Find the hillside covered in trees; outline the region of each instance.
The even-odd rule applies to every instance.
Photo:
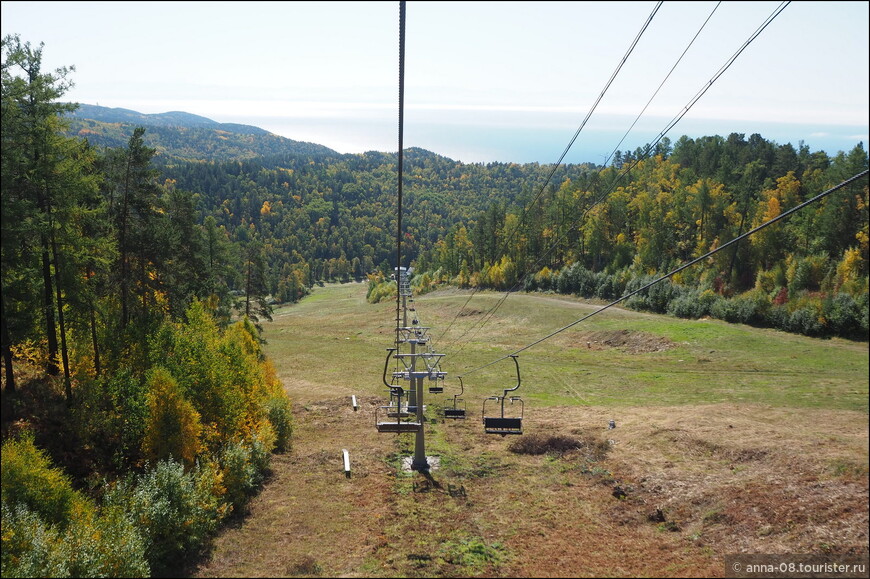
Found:
[[[862,143],[835,155],[736,133],[723,137],[664,139],[654,146],[616,154],[611,165],[464,164],[418,148],[405,151],[403,254],[418,273],[415,285],[425,290],[442,283],[507,290],[543,290],[611,300],[641,287],[649,280],[710,251],[866,169],[868,156]],[[222,227],[235,250],[259,239],[260,293],[279,302],[295,301],[317,282],[372,279],[376,297],[387,293],[396,240],[396,155],[374,152],[355,155],[282,154],[211,162],[205,150],[195,162],[161,154],[155,156],[164,182],[193,196],[201,222]],[[867,195],[865,178],[835,192],[811,207],[627,302],[630,307],[691,317],[710,315],[729,321],[765,325],[810,335],[836,335],[867,339]]]
[[[288,140],[252,127],[222,125],[187,113],[150,115],[63,103],[70,70],[41,71],[41,52],[13,36],[2,40],[2,353],[4,369],[3,575],[145,574],[199,549],[217,524],[246,501],[263,478],[271,452],[288,447],[291,429],[289,402],[263,353],[258,321],[269,318],[273,304],[297,301],[319,282],[369,281],[372,302],[394,293],[390,276],[395,266],[397,154],[379,152],[343,156],[322,146]],[[417,272],[412,284],[421,292],[449,283],[462,287],[570,293],[601,300],[615,300],[868,169],[865,145],[832,154],[736,133],[727,136],[683,137],[617,154],[609,166],[457,162],[426,150],[410,149],[405,153],[402,256]],[[687,317],[711,316],[811,335],[868,340],[868,180],[866,175],[799,212],[627,301],[629,307]],[[148,497],[166,494],[175,502],[171,509]],[[27,388],[29,396],[15,396],[23,381],[44,386]],[[112,549],[108,536],[125,537],[123,549]]]
[[[256,315],[268,315],[267,305],[255,296],[254,253],[249,254],[251,266],[240,283],[249,290],[237,299],[226,291],[226,243],[216,225],[199,221],[194,198],[162,181],[151,164],[156,152],[143,143],[144,129],[136,129],[122,149],[98,149],[65,133],[64,117],[74,107],[58,102],[67,87],[67,68],[48,73],[41,69],[42,51],[10,35],[2,40],[2,296],[0,314],[2,329],[2,576],[17,577],[149,576],[162,574],[186,556],[200,551],[224,520],[243,509],[268,472],[271,455],[289,448],[292,429],[290,400],[264,353]]]

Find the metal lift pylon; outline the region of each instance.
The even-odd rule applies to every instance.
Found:
[[[410,466],[413,471],[428,472],[431,468],[425,452],[424,409],[424,378],[437,383],[445,378],[446,372],[441,371],[439,365],[442,354],[435,353],[429,346],[428,327],[420,326],[415,310],[408,304],[413,302],[409,280],[410,268],[397,267],[395,277],[397,282],[399,307],[396,313],[396,340],[394,349],[389,347],[384,369],[383,382],[390,390],[391,400],[397,400],[396,404],[381,408],[394,420],[378,420],[376,411],[376,424],[379,432],[406,433],[415,433],[414,455]],[[387,382],[387,370],[391,358],[395,360],[397,366],[392,376],[393,384]],[[395,385],[396,380],[404,380],[408,383],[407,388]],[[414,312],[412,323],[408,324],[409,312]],[[402,402],[407,394],[407,407],[403,409]],[[413,414],[414,420],[408,419]]]

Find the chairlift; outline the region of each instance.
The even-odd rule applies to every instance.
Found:
[[[394,433],[401,433],[418,432],[421,428],[421,423],[416,421],[416,417],[412,417],[409,413],[400,411],[396,412],[394,406],[382,406],[376,409],[375,417],[376,427],[379,432]],[[397,398],[400,409],[405,390],[399,386],[394,386],[392,394]],[[380,411],[385,411],[388,415],[389,420],[380,420]]]
[[[459,378],[461,389],[460,393],[453,396],[453,406],[451,407],[444,408],[444,418],[457,419],[466,419],[466,409],[464,401],[460,397],[464,392],[464,385],[460,376]],[[459,403],[462,403],[460,408]]]
[[[438,394],[443,393],[444,389],[443,385],[445,374],[445,372],[440,371],[437,362],[429,377],[431,383],[428,388],[429,393],[434,394]]]
[[[497,434],[503,436],[510,434],[522,434],[522,421],[524,409],[524,403],[519,396],[508,396],[508,392],[514,391],[518,389],[521,383],[519,367],[516,355],[511,355],[515,363],[517,372],[517,384],[512,388],[505,389],[503,395],[490,397],[484,400],[482,415],[486,434]],[[511,405],[518,401],[520,407],[519,416],[505,416],[505,401],[510,400]],[[494,401],[500,408],[498,415],[492,416],[487,416],[486,411],[487,401]]]
[[[421,423],[415,420],[417,418],[402,407],[404,395],[404,390],[401,386],[391,385],[386,381],[386,374],[390,358],[396,350],[395,348],[389,348],[385,364],[383,376],[383,382],[390,390],[390,394],[391,402],[389,406],[382,406],[376,409],[375,416],[375,421],[378,432],[397,433],[418,432],[421,428]],[[381,420],[380,415],[382,410],[390,420]]]

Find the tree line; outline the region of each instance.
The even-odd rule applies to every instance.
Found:
[[[756,135],[732,134],[728,137],[680,138],[671,149],[669,141],[653,155],[645,149],[617,156],[613,165],[577,179],[564,179],[557,189],[543,190],[531,205],[507,207],[494,204],[474,222],[459,223],[417,260],[417,272],[428,274],[417,283],[424,289],[442,283],[502,290],[553,291],[609,301],[631,293],[649,281],[711,251],[867,169],[868,158],[862,144],[831,157],[822,152],[811,153],[807,146],[775,145]],[[644,310],[695,318],[710,315],[732,322],[752,323],[815,336],[838,336],[866,340],[868,333],[868,183],[866,176],[823,198],[820,202],[712,256],[704,263],[679,273],[645,295],[634,296],[626,305]]]

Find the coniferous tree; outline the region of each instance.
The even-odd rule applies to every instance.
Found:
[[[14,34],[3,38],[2,97],[3,127],[3,241],[4,303],[9,288],[18,305],[10,307],[3,303],[4,355],[8,373],[12,358],[6,350],[14,339],[20,341],[28,337],[28,328],[17,323],[26,320],[26,316],[17,316],[29,304],[42,302],[43,333],[48,349],[47,372],[58,374],[58,356],[62,363],[67,399],[72,398],[65,304],[77,293],[75,269],[81,256],[75,250],[82,245],[84,234],[76,217],[85,198],[94,194],[96,182],[92,171],[93,157],[83,142],[65,136],[62,114],[73,110],[75,106],[56,102],[72,85],[66,78],[72,68],[61,68],[51,73],[42,72],[42,45],[35,49]],[[41,279],[38,298],[34,291],[33,279]]]
[[[147,291],[151,283],[148,277],[148,257],[155,248],[155,237],[156,209],[159,192],[156,180],[158,172],[150,165],[156,149],[145,146],[143,137],[146,130],[142,127],[136,127],[126,149],[109,151],[105,164],[105,193],[117,240],[118,256],[116,279],[120,309],[119,327],[124,329],[131,320],[135,289],[138,290],[143,303],[143,308],[147,306]]]

